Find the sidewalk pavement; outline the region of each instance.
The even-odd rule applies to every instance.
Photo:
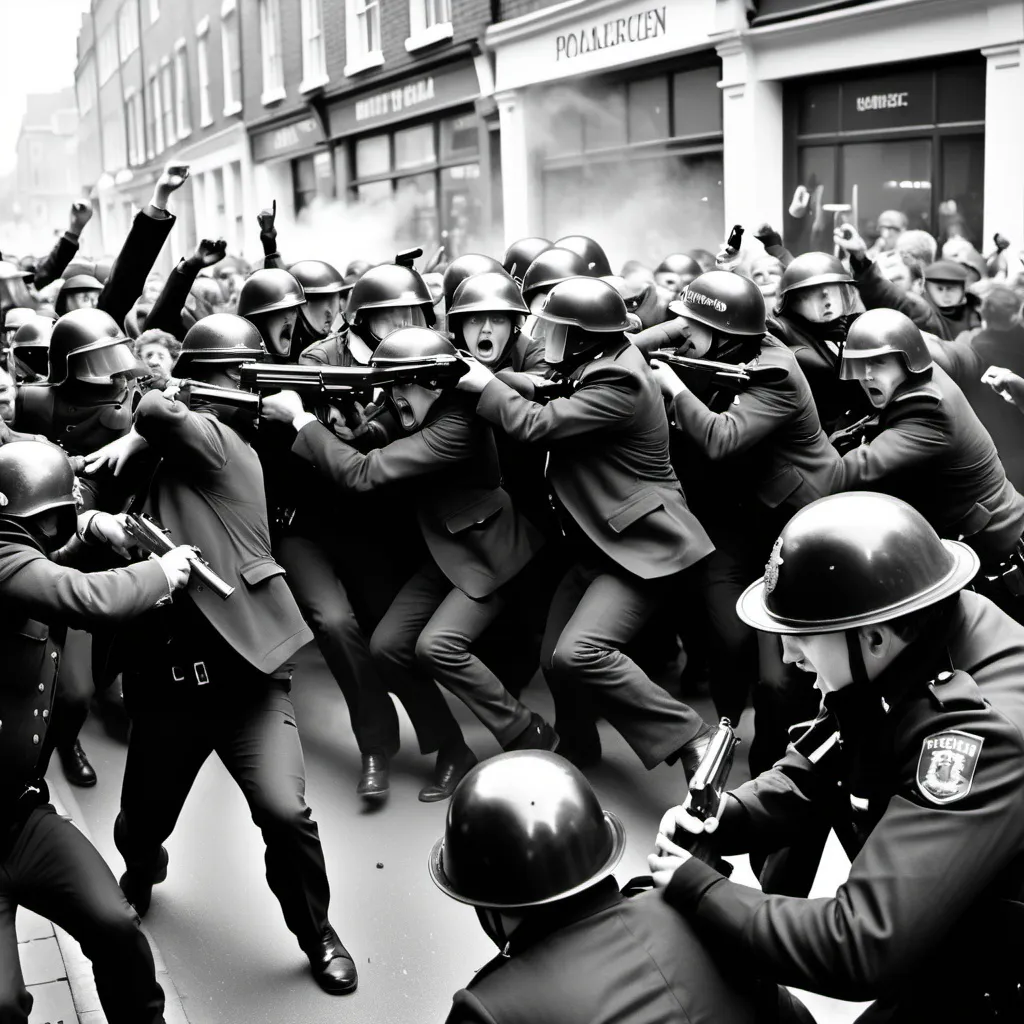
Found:
[[[19,957],[26,985],[35,1000],[28,1024],[106,1024],[106,1018],[100,1007],[90,963],[75,940],[67,933],[47,920],[21,907],[16,918]],[[166,997],[165,1024],[188,1024],[180,998],[151,935],[143,928],[153,952],[159,981]],[[73,795],[58,769],[47,778],[52,803],[58,813],[71,818],[87,838],[88,831]]]

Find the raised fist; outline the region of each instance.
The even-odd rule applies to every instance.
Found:
[[[261,235],[268,235],[272,236],[276,235],[276,229],[275,225],[276,215],[276,199],[274,199],[270,208],[265,208],[258,214],[257,219],[260,229]]]
[[[789,212],[792,217],[799,219],[804,217],[807,213],[810,201],[810,194],[807,188],[803,184],[796,186],[789,208]]]
[[[211,267],[225,257],[227,242],[223,238],[212,240],[203,238],[198,244],[195,251],[190,260],[193,265],[202,268]]]
[[[92,217],[93,213],[92,207],[88,200],[78,201],[73,203],[70,211],[69,232],[74,235],[79,235],[84,227]]]

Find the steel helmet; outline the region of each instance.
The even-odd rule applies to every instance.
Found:
[[[496,260],[489,256],[474,253],[461,256],[451,262],[446,269],[443,276],[443,288],[446,312],[450,310],[453,298],[460,284],[467,279],[479,274],[497,271],[504,271],[502,265]]]
[[[919,373],[931,366],[933,361],[926,342],[919,328],[904,313],[888,308],[876,308],[861,314],[849,329],[841,354],[840,378],[846,380],[859,379],[859,374],[852,362],[890,354],[898,354],[908,372]]]
[[[503,268],[508,274],[521,281],[530,264],[543,252],[552,247],[552,243],[547,239],[531,236],[518,240],[510,245],[506,251],[502,262]]]
[[[602,333],[620,332],[635,329],[636,323],[630,319],[623,300],[618,291],[609,283],[600,279],[584,277],[575,277],[556,284],[548,293],[537,318],[550,322],[577,327],[587,332]]]
[[[282,269],[269,268],[256,271],[247,278],[240,290],[237,307],[237,314],[246,318],[293,308],[300,306],[306,302],[303,287],[291,273]]]
[[[740,619],[757,630],[778,634],[801,635],[840,632],[885,622],[930,606],[963,589],[979,570],[979,557],[963,542],[941,540],[924,516],[902,500],[882,493],[853,491],[821,498],[798,511],[784,528],[772,550],[763,578],[748,586],[736,604]]]
[[[344,279],[340,272],[329,263],[317,260],[305,260],[294,263],[287,270],[301,286],[305,296],[310,296],[340,293],[344,287]]]
[[[36,310],[30,307],[13,307],[7,310],[3,318],[3,331],[9,334],[15,332],[23,325],[36,317]]]
[[[376,309],[418,306],[422,308],[428,325],[435,323],[434,304],[429,289],[420,274],[413,269],[399,264],[390,263],[368,268],[355,283],[350,293],[345,310],[345,317],[348,322],[354,324],[359,322],[360,313]]]
[[[655,274],[668,273],[674,274],[691,280],[697,277],[703,272],[699,263],[690,256],[680,253],[674,253],[665,257],[655,270]]]
[[[522,280],[522,292],[524,300],[528,306],[536,295],[549,289],[558,283],[572,277],[587,276],[587,265],[580,255],[568,249],[552,247],[539,254],[526,270]]]
[[[452,343],[440,333],[429,328],[414,326],[409,326],[392,331],[375,349],[370,361],[371,366],[384,368],[399,366],[410,363],[435,362],[446,364],[454,362],[458,357],[457,351]]]
[[[474,767],[458,785],[449,805],[444,836],[433,845],[427,866],[434,883],[451,898],[473,906],[512,910],[551,903],[582,891],[609,875],[621,861],[626,841],[625,830],[616,815],[603,810],[589,782],[573,765],[558,755],[542,751],[516,751],[498,755]]]
[[[761,336],[766,332],[766,310],[763,296],[757,286],[748,278],[728,271],[714,270],[698,276],[685,287],[679,297],[668,305],[671,312],[703,324],[719,332],[730,335]]]
[[[76,500],[74,492],[75,476],[71,463],[62,449],[46,441],[34,440],[16,440],[0,446],[0,516],[22,519],[57,508],[65,507],[76,508]]]
[[[77,274],[65,279],[60,291],[62,293],[69,293],[83,291],[92,291],[101,292],[103,288],[102,283],[94,276],[87,274]]]
[[[853,279],[838,258],[824,252],[809,252],[795,258],[786,268],[779,282],[778,294],[780,301],[788,292],[821,284],[854,284]]]
[[[474,312],[503,312],[512,315],[527,315],[529,311],[523,299],[519,286],[505,271],[500,270],[478,274],[464,280],[454,292],[452,303],[448,310],[449,321],[454,316]]]
[[[48,350],[54,322],[47,317],[35,316],[15,331],[9,351],[9,369],[16,382],[36,382],[46,378],[48,371]]]
[[[555,241],[554,245],[577,253],[584,261],[586,268],[583,273],[588,276],[599,277],[611,276],[612,272],[610,264],[602,247],[593,239],[587,236],[579,235],[569,235]]]
[[[128,339],[108,313],[95,308],[82,308],[65,313],[57,321],[50,336],[48,382],[55,385],[64,384],[69,378],[69,361],[70,357],[120,345],[126,346],[127,356],[118,352],[111,368],[129,369],[137,364]]]
[[[181,350],[173,368],[175,376],[183,376],[183,371],[196,364],[234,364],[266,360],[267,352],[260,332],[249,320],[234,314],[216,313],[205,317],[195,323],[186,333]]]

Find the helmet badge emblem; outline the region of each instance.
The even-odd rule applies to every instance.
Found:
[[[765,594],[770,595],[774,590],[777,584],[779,575],[779,569],[785,560],[781,557],[783,538],[780,536],[776,541],[774,545],[768,561],[765,567],[764,579],[765,589]]]

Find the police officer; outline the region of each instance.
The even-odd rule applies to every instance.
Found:
[[[583,258],[572,250],[556,247],[551,247],[540,254],[528,267],[522,279],[522,296],[532,314],[537,314],[549,291],[559,282],[578,276],[587,276],[587,266]],[[531,335],[536,322],[532,316],[527,320],[524,330]]]
[[[446,316],[450,312],[455,293],[458,288],[466,279],[479,274],[498,272],[505,273],[503,266],[494,258],[481,254],[472,253],[463,255],[452,261],[444,271],[443,280],[444,299]]]
[[[550,609],[542,650],[542,669],[555,698],[557,730],[563,739],[563,750],[584,761],[599,756],[599,739],[590,702],[628,741],[647,768],[681,756],[688,776],[695,769],[710,730],[695,711],[675,700],[649,678],[622,650],[678,585],[680,574],[712,552],[711,540],[689,509],[669,459],[669,428],[659,390],[639,350],[623,334],[634,326],[617,291],[605,281],[576,277],[553,286],[538,314],[539,338],[546,343],[546,359],[576,386],[570,397],[558,397],[543,406],[522,395],[476,362],[458,386],[481,394],[476,412],[518,441],[542,445],[549,450],[548,481],[575,550],[573,566],[560,583]],[[510,379],[530,397],[535,391],[526,374]]]
[[[620,890],[612,873],[623,855],[627,839],[619,818],[603,809],[586,778],[562,757],[541,751],[502,754],[474,768],[458,787],[449,808],[444,835],[433,845],[427,866],[433,882],[449,897],[474,908],[481,927],[501,952],[455,995],[447,1024],[593,1024],[728,1024],[810,1018],[778,1014],[780,1009],[794,1010],[795,1000],[773,986],[766,993],[750,975],[716,961],[688,924],[651,891]]]
[[[583,261],[585,265],[584,275],[594,277],[607,277],[612,275],[610,263],[602,247],[592,237],[581,235],[568,235],[560,238],[553,243],[555,247],[566,249],[576,253]]]
[[[294,276],[282,269],[271,268],[256,271],[244,282],[238,299],[237,314],[251,321],[260,332],[270,361],[281,363],[295,362],[303,346],[294,336],[301,308],[306,302],[304,290]]]
[[[665,813],[650,866],[666,900],[729,955],[786,984],[848,1000],[878,1000],[860,1020],[910,1022],[935,1019],[1020,1020],[1024,970],[1014,941],[1024,889],[1024,631],[983,596],[963,590],[979,568],[976,552],[960,541],[941,540],[921,515],[899,499],[877,494],[855,493],[826,497],[797,512],[774,544],[763,579],[749,585],[737,607],[752,627],[782,636],[787,659],[811,675],[823,701],[820,716],[772,769],[726,795],[715,816],[701,822],[682,806]],[[849,876],[833,898],[811,900],[767,895],[729,881],[670,841],[674,830],[709,835],[717,852],[728,854],[781,847],[829,820],[852,860]]]
[[[674,297],[678,296],[686,286],[702,273],[700,266],[692,257],[679,253],[674,253],[665,257],[654,271],[655,284],[670,293]]]
[[[44,441],[16,441],[0,447],[0,601],[3,607],[0,658],[3,684],[0,688],[0,1020],[27,1023],[33,1002],[22,977],[14,918],[19,904],[44,915],[72,933],[92,962],[99,1001],[110,1024],[162,1023],[165,996],[156,980],[152,954],[133,911],[126,905],[103,858],[72,823],[54,813],[43,777],[53,749],[60,712],[55,700],[66,629],[129,619],[144,613],[186,583],[189,575],[188,549],[177,548],[156,560],[106,572],[80,572],[70,564],[83,554],[84,546],[107,542],[123,548],[126,538],[120,522],[105,513],[91,512],[76,517],[75,476],[65,453]]]
[[[8,354],[7,368],[17,383],[38,383],[45,380],[48,372],[48,361],[49,341],[55,322],[46,317],[33,315],[31,319],[22,324],[13,336]]]
[[[305,304],[298,307],[298,316],[294,332],[292,351],[299,354],[306,348],[326,338],[331,332],[340,314],[342,303],[342,292],[345,287],[344,278],[337,269],[327,262],[318,260],[303,260],[289,266],[289,271],[301,286],[305,297]]]
[[[155,610],[119,641],[125,703],[132,725],[114,839],[127,867],[120,883],[125,896],[143,916],[149,907],[153,885],[167,877],[168,856],[163,844],[171,833],[198,772],[214,752],[239,784],[266,845],[267,881],[321,988],[335,995],[353,991],[357,983],[356,967],[328,920],[329,888],[318,830],[305,799],[305,772],[287,678],[278,671],[312,637],[271,553],[265,494],[257,456],[248,443],[254,429],[252,411],[224,402],[197,403],[193,409],[167,394],[153,391],[141,399],[135,429],[161,459],[145,497],[144,508],[175,536],[197,543],[214,571],[236,589],[227,600],[195,585],[169,605]],[[189,329],[174,375],[226,387],[235,386],[240,363],[266,358],[260,333],[242,317],[215,313]]]
[[[552,247],[552,243],[547,239],[535,236],[529,236],[513,242],[505,252],[502,262],[502,266],[505,272],[521,283],[523,276],[530,265],[541,253]]]
[[[770,368],[776,372],[769,383],[759,376],[737,393],[738,385],[712,377],[699,398],[667,364],[656,364],[653,371],[670,404],[669,419],[686,440],[677,464],[682,475],[696,461],[705,471],[697,487],[683,477],[695,511],[713,539],[716,549],[707,561],[705,590],[715,642],[712,647],[711,687],[717,713],[737,722],[744,707],[751,680],[760,677],[765,684],[754,692],[759,715],[757,743],[773,747],[763,715],[777,716],[769,694],[771,683],[782,685],[784,675],[774,642],[763,644],[759,674],[753,633],[737,617],[734,604],[750,575],[762,561],[763,552],[793,512],[832,491],[839,472],[839,458],[821,430],[809,385],[791,350],[766,333],[764,298],[751,279],[716,269],[688,283],[671,309],[686,322],[689,332],[688,354],[765,374]],[[798,717],[778,723],[782,730],[781,746],[763,766],[767,767],[785,747],[785,729]]]

